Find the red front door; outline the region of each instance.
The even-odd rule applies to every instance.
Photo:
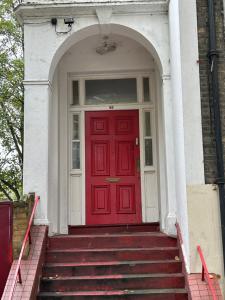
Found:
[[[139,125],[138,110],[131,111],[115,111],[87,112],[85,124],[86,128],[86,220],[87,224],[120,224],[141,223],[141,201],[139,161],[140,157],[139,144]]]

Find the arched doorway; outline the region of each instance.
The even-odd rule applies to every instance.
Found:
[[[142,44],[139,34],[131,38],[133,31],[124,30],[126,35],[117,34],[118,28],[125,28],[115,25],[115,29],[107,35],[107,41],[116,47],[112,50],[105,53],[99,53],[98,49],[104,45],[106,37],[101,34],[91,34],[96,28],[92,27],[89,33],[84,34],[84,38],[73,44],[64,54],[57,65],[53,78],[53,91],[54,103],[58,103],[58,108],[54,118],[59,133],[58,138],[59,201],[57,208],[50,204],[49,209],[54,219],[51,223],[59,221],[59,232],[66,232],[67,225],[139,223],[144,222],[156,222],[160,220],[161,196],[159,187],[163,181],[160,177],[159,164],[164,164],[163,150],[159,155],[159,144],[163,147],[163,136],[159,134],[161,130],[158,126],[162,119],[161,114],[160,83],[160,68],[154,56]],[[110,135],[106,138],[113,141],[116,137],[116,122],[113,128],[111,122],[113,114],[117,114],[119,119],[126,119],[129,114],[135,114],[136,118],[130,122],[134,131],[129,133],[132,138],[132,146],[130,147],[123,142],[120,146],[106,146],[105,140],[99,143],[99,137],[95,136],[98,146],[92,151],[93,145],[88,143],[89,138],[87,125],[88,113],[92,113],[95,120],[100,113],[104,120],[108,119]],[[133,175],[124,173],[115,173],[119,166],[116,160],[116,154],[124,168],[129,168]],[[101,180],[95,187],[90,183],[94,177],[94,167],[97,163],[100,171],[97,175]],[[117,148],[122,154],[121,158],[115,153]],[[102,173],[104,168],[108,169],[106,173]],[[110,157],[114,165],[110,165]],[[57,213],[52,212],[57,209]],[[126,138],[123,134],[122,139]]]

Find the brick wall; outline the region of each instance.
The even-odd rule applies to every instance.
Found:
[[[208,17],[207,0],[196,0],[197,5],[198,23],[199,49],[200,76],[201,92],[202,118],[203,138],[205,171],[206,183],[214,183],[217,176],[216,161],[215,142],[213,126],[213,116],[211,108],[210,85],[210,80],[209,75],[210,67],[208,61]],[[219,51],[219,79],[220,91],[221,113],[223,139],[223,143],[225,146],[225,51],[224,28],[223,0],[214,0],[215,6],[217,38],[217,48]]]
[[[15,201],[13,204],[13,255],[14,259],[18,258],[21,248],[22,244],[28,224],[34,201],[34,195],[30,194],[32,195],[27,196],[21,201]],[[27,256],[29,251],[29,244],[27,243],[26,251],[25,252],[25,256]]]

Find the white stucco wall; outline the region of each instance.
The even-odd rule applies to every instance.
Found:
[[[26,25],[24,30],[26,50],[25,51],[25,80],[52,80],[52,78],[55,68],[61,57],[70,47],[85,38],[97,34],[101,34],[100,27],[88,27],[99,24],[96,18],[91,16],[88,18],[82,18],[78,19],[71,33],[67,35],[56,35],[54,27],[50,24],[44,24],[40,27],[36,25]],[[111,25],[111,30],[113,33],[123,35],[134,39],[152,52],[154,48],[156,52],[151,54],[159,55],[163,69],[163,73],[168,74],[169,72],[169,63],[168,59],[169,49],[167,30],[167,16],[161,15],[159,16],[154,16],[149,20],[147,16],[134,16],[131,25],[129,16],[116,16],[112,18],[111,23],[119,25]],[[67,26],[62,25],[56,29],[59,31],[67,30]],[[157,35],[153,28],[158,28]],[[155,55],[155,59],[160,64],[159,60]],[[145,23],[149,26],[139,26]],[[45,44],[45,48],[41,46]]]
[[[180,28],[181,61],[182,94],[183,110],[184,133],[185,151],[186,175],[186,181],[187,185],[203,184],[205,182],[204,173],[204,161],[203,152],[202,133],[201,110],[200,85],[199,66],[198,41],[197,22],[197,15],[196,0],[179,0]]]
[[[49,99],[51,92],[48,82],[43,81],[38,83],[34,82],[25,84],[24,114],[24,125],[25,129],[24,142],[24,172],[23,176],[24,184],[24,193],[35,192],[42,197],[41,203],[38,207],[36,217],[36,222],[40,224],[48,224],[48,214],[47,216],[49,190],[48,185],[49,175],[48,171],[49,157],[48,145],[49,135]]]

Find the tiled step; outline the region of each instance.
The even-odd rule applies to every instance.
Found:
[[[96,249],[74,249],[48,250],[46,254],[46,263],[52,263],[85,262],[95,262],[100,261],[104,262],[111,261],[116,261],[149,260],[174,260],[179,255],[179,251],[177,247],[157,247],[153,248],[124,248],[116,249],[118,248],[110,249],[106,249],[102,248]]]
[[[139,233],[110,234],[94,235],[73,235],[57,236],[49,238],[49,247],[52,249],[60,249],[83,248],[93,249],[104,248],[128,248],[135,247],[139,248],[152,247],[175,247],[177,244],[177,240],[166,235],[162,233],[156,232],[145,233],[144,231]]]
[[[75,235],[86,234],[100,234],[107,233],[111,234],[115,233],[140,232],[159,232],[160,227],[158,222],[154,223],[137,224],[121,225],[105,225],[79,226],[69,226],[69,234]]]
[[[118,275],[89,276],[60,277],[56,278],[42,278],[40,287],[42,292],[55,292],[86,291],[90,290],[95,291],[110,291],[120,289],[124,290],[137,289],[156,289],[165,288],[169,289],[174,288],[183,288],[185,283],[183,274],[178,273],[174,274],[150,274]]]
[[[103,261],[95,262],[73,263],[58,263],[46,264],[43,270],[43,277],[49,277],[53,278],[65,276],[81,276],[87,274],[91,276],[98,275],[127,274],[134,274],[172,273],[182,273],[182,262],[174,260],[166,260],[164,261],[146,261],[124,261],[120,262],[116,261],[102,262]]]
[[[39,300],[48,300],[52,299],[69,300],[75,299],[84,300],[105,300],[103,299],[114,300],[124,299],[131,300],[146,300],[150,299],[155,300],[188,300],[188,296],[185,289],[155,289],[157,290],[151,289],[152,290],[146,289],[148,290],[132,290],[126,291],[122,290],[110,291],[99,291],[95,292],[91,291],[77,292],[59,292],[55,293],[41,292],[38,297]]]

